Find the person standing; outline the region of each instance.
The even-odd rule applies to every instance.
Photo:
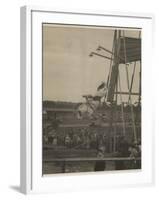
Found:
[[[138,164],[136,158],[138,157],[138,153],[137,149],[133,143],[131,146],[130,144],[129,151],[130,153],[129,157],[133,159],[131,163],[131,169],[137,169],[138,168]]]
[[[118,157],[122,157],[121,158],[125,157],[129,157],[129,152],[128,148],[129,150],[129,145],[125,137],[123,136],[122,136],[119,141],[118,152]],[[116,162],[116,170],[123,170],[125,169],[125,165],[124,160],[119,160],[117,161]]]
[[[105,161],[103,160],[97,160],[95,164],[94,171],[104,171],[105,169]],[[102,148],[99,148],[97,154],[97,158],[104,158],[104,148],[100,147]]]
[[[65,143],[66,147],[70,147],[71,143],[71,139],[69,135],[66,135],[65,139]]]

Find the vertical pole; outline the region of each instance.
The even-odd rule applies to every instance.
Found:
[[[115,30],[115,37],[114,44],[115,42],[114,51],[114,57],[111,70],[110,74],[109,78],[110,76],[109,84],[108,88],[107,101],[112,103],[114,99],[115,86],[116,86],[118,74],[118,70],[120,59],[119,60],[120,44],[120,39],[121,31],[119,30]]]
[[[135,120],[133,108],[131,96],[131,92],[129,82],[128,66],[127,63],[127,54],[126,49],[125,34],[123,30],[124,43],[124,47],[125,59],[125,67],[126,71],[127,83],[129,95],[130,101],[131,112],[132,118],[133,131],[134,135],[134,141],[136,144],[137,140],[137,136],[136,131]]]
[[[125,127],[125,123],[124,112],[124,108],[122,99],[121,90],[121,85],[120,76],[120,72],[118,76],[119,84],[120,96],[121,110],[122,116],[122,120],[123,124],[122,122],[123,126],[123,136],[127,135],[126,134]]]
[[[130,93],[131,93],[133,85],[134,77],[135,73],[136,65],[137,62],[135,61],[132,75],[130,87]],[[130,101],[130,97],[131,97],[129,93],[128,104]]]
[[[140,66],[139,79],[139,99],[138,100],[140,106],[141,100],[141,86],[142,88],[141,83],[141,59],[140,61]],[[141,30],[139,33],[139,38],[141,38]]]
[[[140,106],[141,100],[141,62],[140,60],[140,65],[139,78],[139,95],[138,100]]]
[[[115,120],[114,131],[114,139],[113,148],[113,152],[116,152],[116,143],[117,129],[117,123],[116,122],[117,116]],[[116,97],[115,102],[115,113],[117,113],[117,104],[118,98],[117,100],[118,94],[117,95],[118,88],[118,84],[116,84],[116,94],[115,99]],[[116,116],[116,115],[115,114],[115,116]]]
[[[113,119],[114,105],[114,94],[116,87],[118,79],[119,69],[118,70],[119,66],[120,58],[119,60],[120,46],[120,41],[121,31],[119,30],[115,30],[114,37],[114,57],[110,74],[109,78],[110,78],[109,82],[107,98],[107,101],[110,102],[112,107],[111,106],[110,121],[110,138],[113,136],[113,139],[114,139],[113,123]],[[113,147],[112,144],[110,146],[112,146],[110,150],[111,152],[113,148],[114,150],[114,145],[113,143]],[[111,143],[112,143],[112,140],[110,139]],[[112,131],[113,133],[113,135],[112,136]],[[114,144],[114,140],[113,141]]]
[[[137,136],[135,123],[135,119],[133,107],[132,102],[130,89],[129,84],[129,82],[128,69],[126,64],[126,69],[127,83],[129,92],[130,100],[130,105],[132,118],[132,122],[134,135],[134,141],[136,144],[137,140]]]

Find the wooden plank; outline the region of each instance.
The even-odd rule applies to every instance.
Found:
[[[66,108],[45,108],[45,111],[48,112],[52,111],[55,112],[74,112],[75,110],[76,109]]]
[[[141,60],[141,39],[139,38],[131,38],[127,37],[123,38],[124,37],[120,38],[121,43],[120,48],[120,52],[119,54],[120,58],[125,58],[125,52],[126,54],[126,61],[127,63],[132,62],[133,62]],[[125,59],[120,59],[120,63],[125,63]]]
[[[129,95],[130,93],[128,92],[115,92],[115,94],[116,94]],[[134,95],[138,96],[140,94],[136,92],[131,92],[131,96],[132,95]]]
[[[113,59],[111,58],[106,56],[95,52],[93,52],[89,55],[91,56],[95,55],[101,57],[111,60]]]
[[[90,158],[63,158],[65,159],[61,158],[49,159],[44,159],[43,162],[65,162],[63,163],[68,162],[78,162],[93,161],[130,161],[137,160],[141,160],[141,158],[140,157],[134,158],[136,159],[129,157],[117,157],[101,158],[94,157]]]

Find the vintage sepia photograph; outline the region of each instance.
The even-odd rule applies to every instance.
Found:
[[[141,85],[141,50],[142,30],[138,28],[129,28],[98,26],[74,25],[43,23],[42,26],[42,138],[42,174],[44,175],[64,173],[110,171],[121,170],[138,170],[142,169],[141,163],[142,145],[141,122],[141,108],[142,104]]]

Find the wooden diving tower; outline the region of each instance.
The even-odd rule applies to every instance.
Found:
[[[138,38],[129,37],[125,36],[125,30],[120,30],[118,29],[114,31],[113,46],[111,51],[107,49],[104,47],[100,46],[97,48],[97,52],[91,52],[90,56],[92,57],[93,55],[101,57],[110,60],[110,64],[109,73],[107,79],[107,87],[108,89],[105,95],[104,101],[110,103],[111,105],[112,111],[110,117],[110,132],[112,136],[113,134],[115,139],[116,133],[115,128],[113,126],[113,114],[115,113],[116,107],[119,101],[120,101],[121,109],[123,132],[123,136],[127,135],[126,134],[125,119],[124,112],[124,108],[123,95],[127,95],[128,99],[127,104],[130,106],[131,120],[133,131],[134,144],[135,143],[137,143],[137,138],[136,123],[134,113],[134,107],[132,99],[132,96],[138,96],[138,103],[137,101],[138,106],[141,106],[141,40],[140,36],[141,32],[139,29],[138,33],[139,32]],[[122,91],[121,84],[120,65],[122,65],[125,69],[125,76],[127,87],[127,91]],[[134,79],[136,67],[139,67],[138,82],[139,80],[139,87],[137,92],[133,92],[132,90],[134,82]],[[131,67],[133,68],[131,76],[129,73],[129,68]],[[115,150],[115,140],[114,142],[114,152]],[[105,55],[105,53],[109,54],[110,55]]]

